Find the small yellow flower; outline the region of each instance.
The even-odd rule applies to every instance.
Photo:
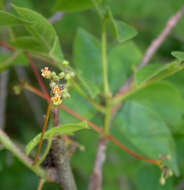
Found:
[[[169,177],[173,176],[173,173],[171,169],[169,169],[167,173],[168,177]]]
[[[15,85],[13,88],[15,94],[18,95],[20,94],[22,89],[21,89],[20,85]]]
[[[61,104],[62,102],[61,97],[57,95],[56,95],[52,97],[51,96],[51,100],[53,104],[57,106]]]
[[[62,92],[58,85],[55,85],[52,90],[54,95],[60,95]]]
[[[69,65],[69,62],[66,60],[65,59],[62,63],[64,64],[62,65]]]
[[[48,67],[43,68],[45,69],[41,69],[41,75],[45,78],[49,79],[51,76],[51,72],[48,68]]]

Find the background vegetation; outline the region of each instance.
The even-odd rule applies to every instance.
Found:
[[[181,70],[173,75],[151,84],[145,88],[137,90],[118,112],[112,123],[112,127],[110,133],[130,149],[139,154],[152,159],[158,159],[158,154],[152,151],[155,147],[165,154],[169,153],[174,161],[170,165],[176,176],[169,178],[164,186],[161,186],[159,182],[161,171],[157,166],[135,158],[128,154],[111,142],[108,145],[103,171],[103,190],[129,190],[133,189],[138,190],[159,190],[163,189],[167,190],[180,189],[184,178],[184,164],[183,160],[184,154],[184,92],[183,88],[184,80],[184,71]],[[124,84],[134,71],[135,66],[140,63],[146,50],[153,39],[157,37],[163,29],[168,19],[180,9],[183,5],[183,1],[179,0],[175,1],[171,0],[142,0],[141,2],[136,0],[107,0],[105,1],[110,8],[115,19],[124,21],[135,28],[138,32],[137,36],[130,41],[123,43],[117,43],[109,32],[108,35],[108,48],[109,76],[110,88],[114,96],[120,87]],[[94,8],[88,10],[72,12],[63,10],[61,19],[54,23],[54,27],[59,37],[63,53],[66,59],[70,61],[72,67],[79,69],[89,86],[92,86],[91,90],[92,95],[98,94],[96,100],[100,102],[101,94],[100,90],[103,86],[100,68],[93,65],[94,62],[99,62],[99,55],[93,45],[97,43],[93,36],[100,40],[101,36],[101,28],[98,16]],[[19,96],[15,95],[13,89],[14,85],[18,84],[19,78],[25,74],[21,72],[20,67],[25,69],[26,75],[25,80],[34,86],[40,88],[29,65],[24,61],[11,67],[3,65],[4,53],[4,49],[0,53],[0,71],[8,70],[8,84],[5,90],[7,90],[4,131],[11,137],[11,139],[24,149],[24,145],[28,143],[32,138],[40,132],[43,119],[47,104],[44,100],[37,96],[23,91]],[[29,190],[36,189],[39,178],[27,168],[1,145],[0,156],[0,189],[5,190]],[[99,135],[94,130],[81,130],[72,138],[86,148],[84,151],[76,150],[72,157],[71,162],[78,189],[83,190],[87,189],[94,163],[96,154]],[[171,53],[173,51],[184,51],[184,19],[182,18],[161,46],[159,50],[148,64],[159,64],[162,66],[175,60]],[[66,105],[73,110],[98,125],[102,127],[102,115],[97,112],[90,103],[72,88],[70,92],[72,98],[64,101],[64,105]],[[47,18],[51,18],[60,8],[57,2],[48,0],[41,1],[35,0],[11,0],[15,5],[32,9],[42,14]],[[71,123],[79,121],[62,110],[60,112],[60,119],[62,123]],[[147,76],[143,74],[147,72],[143,70],[136,74],[137,78],[136,82],[141,84],[151,78],[153,73]],[[15,36],[22,36],[27,34],[22,27],[17,27],[13,29]],[[60,189],[56,184],[46,183],[43,189]],[[39,71],[46,63],[35,58],[36,65]],[[10,37],[3,32],[4,28],[0,28],[2,33],[1,40],[6,41]],[[4,0],[1,4],[2,9],[9,2]],[[156,74],[162,72],[162,68],[160,71],[156,70]]]

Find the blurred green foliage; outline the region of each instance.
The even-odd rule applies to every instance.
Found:
[[[169,165],[180,176],[170,178],[164,187],[159,185],[160,169],[152,165],[136,159],[121,150],[110,141],[107,150],[107,159],[105,163],[103,172],[104,176],[103,190],[144,190],[173,190],[184,177],[183,150],[184,142],[183,138],[184,132],[184,71],[181,71],[163,80],[152,84],[130,96],[116,116],[112,126],[111,133],[125,145],[135,152],[150,158],[157,159],[159,153],[172,154],[172,159]],[[54,25],[57,35],[51,25],[40,17],[39,25],[26,26],[27,31],[22,27],[14,27],[13,30],[16,37],[10,44],[19,49],[24,49],[44,55],[48,54],[55,60],[63,59],[63,55],[70,61],[73,67],[80,74],[82,81],[79,85],[84,87],[86,92],[100,102],[101,101],[102,87],[100,43],[101,28],[99,19],[94,9],[90,9],[92,4],[87,1],[83,7],[67,5],[67,1],[61,0],[53,1],[47,0],[43,2],[36,0],[11,0],[15,5],[30,8],[49,18],[54,14],[56,10],[66,11],[60,20]],[[133,27],[127,29],[132,38],[135,34],[134,28],[139,32],[133,40],[123,43],[118,43],[113,37],[112,31],[108,30],[108,43],[109,81],[111,90],[114,95],[120,87],[134,71],[134,67],[140,63],[143,54],[150,43],[160,33],[169,17],[174,14],[182,5],[183,1],[163,0],[144,0],[140,1],[134,0],[105,0],[112,12],[114,18],[124,21]],[[12,139],[20,145],[27,143],[41,130],[24,95],[15,96],[12,91],[12,87],[18,80],[14,68],[9,68],[10,74],[6,115],[7,120],[5,129]],[[27,190],[36,189],[38,178],[3,148],[0,152],[0,190]],[[173,61],[172,51],[183,51],[184,22],[182,18],[181,20],[163,44],[149,66],[141,69],[136,74],[136,82],[138,86],[149,79],[169,70],[167,63]],[[74,173],[79,190],[86,190],[95,159],[98,135],[92,130],[78,131],[73,138],[85,147],[85,151],[76,151],[71,160]],[[96,111],[73,87],[71,91],[72,98],[63,102],[68,107],[97,124],[101,126],[103,116]],[[63,124],[77,122],[75,118],[63,111],[60,111],[60,119]],[[30,17],[29,12],[18,11],[27,23],[35,19]],[[14,66],[20,63],[27,64],[21,54],[10,65]],[[7,58],[0,52],[0,69],[6,69],[8,65],[1,62]],[[34,86],[38,85],[30,69],[26,68]],[[43,189],[60,189],[54,184],[46,184]],[[35,96],[44,111],[47,103]],[[49,46],[45,49],[39,44],[39,40]],[[39,68],[43,66],[43,62],[36,61]],[[58,50],[60,41],[63,53]],[[174,54],[181,59],[182,55]],[[126,41],[130,36],[126,36]],[[78,12],[67,11],[74,10]],[[31,36],[27,37],[29,32]]]

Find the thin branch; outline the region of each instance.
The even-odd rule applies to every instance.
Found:
[[[166,38],[179,21],[184,13],[184,6],[182,6],[182,8],[173,16],[168,20],[166,25],[165,27],[158,37],[154,40],[152,42],[148,48],[147,49],[140,64],[136,67],[138,68],[142,67],[148,64],[148,63],[152,57],[156,52]],[[132,75],[127,81],[119,90],[115,96],[116,97],[117,97],[128,92],[131,88],[131,85],[134,79],[134,78]],[[113,116],[117,110],[120,108],[117,108],[122,106],[120,105],[115,108],[115,106],[112,113]]]
[[[38,125],[41,126],[42,124],[42,117],[41,117],[43,114],[43,110],[41,108],[40,102],[35,98],[33,94],[27,91],[24,91],[25,96],[29,104],[35,118]],[[28,81],[26,82],[30,83],[30,81],[25,69],[23,68],[25,67],[18,66],[14,68],[16,69],[15,70],[18,77],[19,81]]]
[[[151,163],[153,164],[160,165],[160,160],[155,160],[146,158],[133,152],[126,147],[122,144],[116,139],[112,136],[111,135],[107,135],[108,139],[109,139],[115,144],[126,152],[130,155],[140,160],[146,161]]]
[[[58,177],[58,182],[62,189],[65,190],[77,190],[77,189],[73,175],[70,164],[70,156],[69,151],[66,144],[64,137],[60,136],[55,136],[53,138],[51,150],[52,159],[56,169]],[[53,114],[53,124],[55,127],[59,125],[59,111],[58,107],[54,107],[52,110]]]
[[[42,130],[41,136],[40,137],[40,141],[36,154],[35,159],[33,163],[33,165],[36,165],[37,161],[38,163],[39,157],[39,156],[43,142],[43,139],[46,129],[49,117],[52,103],[50,102],[52,101],[49,101],[46,114],[43,125]]]
[[[14,51],[14,49],[8,45],[5,41],[0,41],[0,46],[1,46],[11,51]]]
[[[39,176],[43,178],[46,178],[46,174],[44,170],[43,170],[39,167],[32,167],[32,162],[33,164],[32,160],[23,153],[10,139],[6,134],[7,133],[3,132],[0,128],[0,141],[7,150],[8,150],[14,155],[25,165]]]
[[[168,20],[166,25],[162,32],[160,34],[151,44],[146,51],[146,52],[142,61],[138,66],[138,68],[146,65],[150,60],[156,52],[166,38],[170,33],[172,30],[176,25],[183,15],[184,13],[184,6],[182,6],[182,8],[173,16]]]
[[[44,84],[44,83],[40,75],[40,74],[37,69],[34,63],[34,62],[28,53],[26,52],[25,54],[30,64],[35,76],[38,81],[41,88],[44,94],[48,95],[48,93],[45,85]]]
[[[0,75],[0,128],[3,129],[5,125],[5,117],[6,105],[7,91],[8,81],[9,71],[7,70],[3,72]],[[2,31],[2,38],[5,42],[7,35],[6,36],[7,32],[7,31],[8,30],[4,29]],[[7,53],[7,49],[4,47],[2,47],[2,54],[6,54]]]
[[[0,74],[0,127],[1,129],[4,128],[5,124],[5,117],[6,103],[7,93],[8,77],[8,73],[9,73],[8,71],[4,71],[4,72]]]
[[[37,190],[42,190],[43,186],[45,182],[45,180],[44,179],[40,179],[40,180]]]
[[[50,23],[54,24],[55,23],[62,19],[62,18],[64,14],[63,12],[56,12],[55,14],[48,19]]]
[[[48,94],[45,84],[44,86],[44,83],[34,63],[34,62],[28,52],[25,52],[25,56],[26,56],[30,64],[36,78],[37,79],[42,90],[47,96]],[[1,41],[0,42],[0,46],[1,46],[8,49],[8,50],[13,51],[14,51],[14,48],[13,48],[6,43],[7,42]]]
[[[92,174],[90,178],[89,187],[88,185],[88,190],[101,190],[102,184],[102,169],[105,159],[106,155],[107,139],[105,137],[101,137],[100,139],[99,137],[99,141],[97,151],[96,157],[94,165]]]

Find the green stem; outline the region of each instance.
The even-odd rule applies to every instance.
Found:
[[[104,133],[107,134],[109,133],[109,125],[111,117],[111,112],[112,108],[111,105],[107,105],[105,116],[104,121]]]
[[[47,108],[47,110],[46,115],[44,121],[42,129],[42,132],[40,137],[40,141],[36,154],[35,159],[33,163],[33,165],[36,165],[37,161],[38,163],[39,157],[39,156],[43,142],[43,139],[46,129],[49,117],[52,103],[51,102],[50,100]]]
[[[51,134],[48,138],[48,141],[47,146],[42,156],[38,162],[37,162],[35,166],[39,166],[45,159],[47,155],[48,154],[52,144],[52,136]]]
[[[12,55],[2,62],[0,66],[0,69],[5,69],[9,67],[14,64],[13,60],[15,60],[21,53],[21,51],[15,51]]]
[[[108,78],[108,68],[107,61],[107,57],[106,50],[107,52],[106,41],[106,28],[105,23],[106,25],[106,21],[107,20],[103,19],[102,24],[102,40],[101,38],[102,44],[101,50],[102,52],[102,60],[103,72],[104,88],[104,92],[106,99],[109,95],[109,91]]]
[[[73,80],[72,79],[72,84],[73,86],[79,94],[85,98],[92,106],[95,106],[93,107],[97,109],[96,110],[100,111],[101,113],[105,113],[105,107],[99,104],[95,101],[86,95],[86,93],[82,90],[84,89],[80,89],[82,88],[78,85],[78,83]]]
[[[184,69],[184,65],[181,65],[181,66],[176,69],[177,70],[172,70],[164,73],[160,75],[145,82],[137,87],[134,87],[126,93],[118,96],[113,99],[112,102],[113,105],[116,105],[120,103],[124,100],[128,98],[130,96],[142,89],[155,82],[159,81],[168,77],[171,75]]]
[[[11,152],[14,156],[26,166],[39,176],[42,178],[46,179],[46,172],[42,169],[39,167],[33,167],[32,164],[32,160],[28,159],[30,158],[28,157],[22,152],[20,150],[10,139],[0,128],[0,141],[7,150]]]
[[[111,102],[109,86],[108,79],[108,71],[107,54],[107,45],[106,28],[106,19],[105,17],[102,21],[102,37],[101,41],[102,45],[101,47],[102,59],[103,75],[104,87],[104,92],[105,100],[106,110],[104,118],[104,130],[105,134],[108,134],[109,130],[110,117],[111,113]]]
[[[43,184],[44,186],[45,180],[43,179],[41,179],[39,184],[37,190],[42,190],[43,188]]]

